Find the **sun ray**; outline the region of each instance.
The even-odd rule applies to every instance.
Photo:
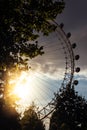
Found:
[[[22,71],[19,75],[19,72],[18,74],[16,73],[15,75],[15,72],[13,77],[9,79],[9,84],[7,88],[8,88],[8,92],[9,102],[10,100],[11,104],[15,104],[14,103],[18,106],[17,107],[16,109],[19,111],[17,112],[23,113],[28,106],[32,103],[35,97],[34,94],[35,94],[34,90],[35,92],[34,88],[35,80],[35,73],[31,71],[27,71],[26,73],[26,71]],[[34,81],[34,85],[33,83]],[[38,89],[37,90],[38,92]]]

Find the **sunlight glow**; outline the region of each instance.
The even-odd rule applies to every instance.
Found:
[[[9,79],[9,85],[8,90],[9,88],[9,94],[11,98],[14,98],[12,101],[16,103],[18,106],[17,110],[20,112],[23,112],[26,108],[27,107],[32,103],[35,97],[34,96],[35,91],[34,88],[33,81],[35,84],[35,76],[33,72],[30,72],[22,71],[20,75],[15,74],[17,75],[11,79]]]
[[[23,99],[27,97],[27,96],[31,94],[31,90],[33,89],[32,86],[32,82],[33,78],[32,75],[27,74],[29,73],[23,72],[22,72],[20,76],[21,77],[19,77],[16,79],[12,81],[15,83],[14,91],[13,89],[13,94],[17,95],[19,98]],[[11,80],[10,84],[12,82]]]
[[[8,76],[8,84],[6,90],[7,90],[6,92],[6,96],[5,98],[10,105],[14,105],[17,111],[18,111],[22,116],[24,112],[32,103],[33,102],[37,105],[35,106],[39,106],[39,108],[41,108],[46,105],[47,105],[47,102],[49,102],[51,97],[55,96],[54,95],[54,92],[57,91],[58,87],[57,88],[58,84],[57,80],[58,78],[59,79],[59,77],[56,71],[55,76],[54,76],[50,73],[45,73],[42,71],[41,70],[39,66],[39,69],[35,70],[35,69],[33,70],[31,69],[27,71],[21,71],[21,72],[17,70],[13,71],[9,71]],[[53,87],[54,81],[55,83],[55,87]],[[54,78],[52,77],[57,77],[57,79]],[[49,81],[53,80],[52,81],[52,82]],[[60,85],[60,82],[59,83]]]

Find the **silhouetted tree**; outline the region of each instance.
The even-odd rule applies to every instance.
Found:
[[[22,122],[22,124],[23,130],[45,130],[45,126],[38,116],[35,109],[37,107],[35,105],[31,105],[27,111],[25,111],[24,116],[21,122]]]
[[[56,96],[55,106],[55,110],[52,115],[50,121],[50,130],[55,130],[53,129],[58,130],[87,130],[87,101],[85,99],[78,95],[77,91],[76,93],[74,89],[69,87],[68,85],[66,88],[67,89],[60,89],[59,93]],[[56,126],[56,129],[53,127]]]
[[[44,35],[48,35],[51,32],[55,30],[55,25],[50,23],[49,20],[54,20],[59,13],[61,13],[64,8],[65,4],[63,1],[63,0],[28,0],[0,0],[0,64],[1,68],[13,67],[12,66],[12,65],[20,63],[20,64],[24,64],[29,56],[30,59],[40,54],[41,56],[43,53],[43,47],[39,47],[37,43],[37,41],[32,42],[32,44],[28,41],[35,40],[38,36],[38,32],[42,32]],[[26,60],[21,56],[27,56]]]
[[[14,107],[7,106],[4,101],[5,100],[0,99],[0,130],[21,130],[21,125],[19,119],[20,121],[19,117],[19,114],[17,112]]]

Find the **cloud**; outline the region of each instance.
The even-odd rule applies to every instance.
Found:
[[[37,73],[41,73],[51,78],[52,79],[59,79],[59,80],[64,78],[66,63],[66,61],[64,51],[66,51],[62,48],[67,46],[65,45],[67,44],[61,45],[61,41],[63,41],[62,37],[60,42],[59,38],[59,34],[55,32],[53,33],[46,37],[47,36],[40,36],[40,38],[38,38],[38,43],[41,47],[41,44],[44,48],[43,49],[45,53],[41,56],[37,56],[36,58],[30,60],[29,63],[29,64],[33,70],[39,72]],[[67,49],[66,47],[67,57],[68,57],[69,53],[68,55]],[[69,57],[68,60],[70,63]]]
[[[75,90],[79,92],[77,93],[81,96],[85,97],[87,100],[87,80],[83,79],[80,79],[79,82],[78,86],[75,87]]]
[[[73,30],[79,28],[84,25],[87,24],[87,19],[86,15],[87,9],[87,1],[86,0],[80,1],[79,0],[73,1],[66,0],[65,3],[66,1],[66,5],[64,10],[63,13],[58,16],[57,21],[60,22],[64,22],[66,26],[66,31],[68,28],[68,32],[70,30]]]
[[[76,28],[72,33],[71,41],[74,42],[76,42],[77,46],[75,50],[74,51],[74,55],[80,54],[78,55],[80,55],[80,59],[77,61],[75,61],[76,67],[79,66],[81,69],[81,73],[82,75],[83,71],[87,72],[86,68],[87,70],[87,59],[86,61],[87,57],[87,54],[86,56],[87,52],[87,25],[83,26],[83,27],[76,30]],[[85,75],[87,75],[86,73]]]
[[[87,1],[85,0],[79,2],[79,0],[74,1],[70,1],[66,0],[66,6],[63,12],[63,13],[58,16],[57,21],[59,23],[63,22],[65,25],[64,29],[66,33],[69,31],[71,32],[72,36],[70,39],[71,43],[75,42],[77,43],[77,47],[74,51],[76,56],[76,54],[79,54],[80,55],[80,59],[78,63],[79,66],[81,66],[82,70],[87,68],[87,59],[86,61],[87,57],[86,59],[87,49],[87,14],[86,16],[87,9],[86,4],[87,6]]]
[[[58,64],[53,63],[55,62],[47,62],[43,61],[45,62],[42,61],[41,63],[37,61],[38,62],[34,62],[32,63],[31,61],[30,67],[31,65],[31,70],[43,76],[50,78],[51,80],[55,79],[53,80],[60,80],[64,78],[65,71],[65,67],[61,66],[63,67],[59,66],[58,65]]]
[[[80,73],[76,74],[75,73],[75,77],[79,80],[87,80],[87,69],[83,69],[85,70],[80,71]]]
[[[75,90],[79,92],[77,93],[81,96],[85,97],[87,100],[87,69],[85,69],[80,72],[81,73],[75,74],[75,80],[76,78],[79,82],[79,83],[76,87],[75,85]]]

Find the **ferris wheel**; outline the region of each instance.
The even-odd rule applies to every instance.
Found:
[[[40,56],[37,57],[29,61],[29,64],[31,67],[32,72],[34,69],[34,80],[33,87],[35,92],[34,94],[32,90],[32,95],[34,95],[34,99],[33,99],[35,103],[38,107],[38,113],[40,117],[40,119],[43,119],[49,116],[53,111],[55,109],[53,103],[54,105],[55,99],[55,93],[57,93],[59,89],[59,88],[63,87],[66,88],[66,84],[70,84],[70,86],[79,84],[77,80],[74,80],[74,72],[78,72],[77,73],[81,70],[80,69],[79,67],[75,67],[75,60],[79,60],[79,55],[74,55],[74,50],[76,47],[77,46],[76,43],[71,44],[70,40],[69,39],[71,35],[71,33],[68,33],[66,34],[63,29],[63,24],[62,22],[59,26],[54,20],[53,23],[57,26],[56,30],[47,36],[43,36],[41,33],[40,36],[38,39],[38,44],[42,45],[44,50],[44,55]]]

